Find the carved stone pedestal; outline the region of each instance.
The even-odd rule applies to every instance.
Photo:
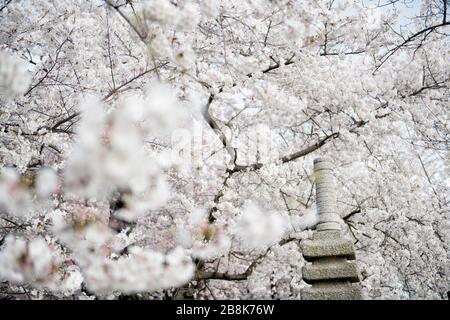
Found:
[[[347,300],[362,299],[360,288],[352,283],[359,283],[359,274],[355,259],[355,255],[352,242],[343,238],[340,231],[332,231],[316,231],[312,240],[305,240],[302,244],[302,250],[304,258],[310,263],[306,264],[302,270],[304,281],[313,286],[302,290],[302,299],[309,300]]]

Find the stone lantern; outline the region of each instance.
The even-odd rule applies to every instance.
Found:
[[[348,300],[363,299],[359,285],[359,273],[357,267],[354,248],[352,241],[343,237],[340,222],[341,219],[337,212],[334,185],[333,166],[329,161],[320,158],[314,160],[314,171],[316,190],[316,204],[319,217],[319,221],[313,236],[313,240],[306,240],[302,242],[302,252],[305,259],[308,263],[302,268],[303,279],[306,283],[311,284],[311,287],[304,288],[301,293],[302,299],[309,300]]]

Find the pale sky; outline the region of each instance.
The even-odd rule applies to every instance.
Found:
[[[405,26],[412,22],[411,21],[410,18],[412,18],[419,14],[422,0],[400,0],[392,4],[388,4],[392,1],[388,0],[360,0],[365,6],[374,8],[372,7],[381,6],[377,9],[381,11],[387,12],[391,10],[396,9],[400,12],[400,15],[396,27]]]

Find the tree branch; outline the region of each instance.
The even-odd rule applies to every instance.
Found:
[[[143,43],[145,44],[146,43],[145,41],[147,37],[147,35],[142,33],[141,32],[130,20],[120,9],[120,6],[114,5],[111,1],[107,0],[104,0],[106,4],[116,11],[129,25],[135,32]]]
[[[0,8],[0,12],[4,10],[12,1],[13,0],[7,0],[4,5]]]
[[[195,278],[197,280],[212,280],[210,279],[219,280],[227,280],[236,281],[247,280],[249,276],[253,273],[253,271],[256,266],[263,258],[267,256],[270,249],[269,247],[265,252],[265,253],[261,255],[252,262],[243,273],[236,274],[232,274],[219,272],[213,272],[207,271],[197,270]]]
[[[375,74],[387,60],[401,48],[419,36],[423,34],[428,32],[429,33],[433,32],[435,29],[449,25],[450,25],[450,22],[447,22],[445,18],[442,23],[428,27],[422,30],[417,32],[406,39],[403,42],[392,49],[390,51],[376,68],[374,72]]]
[[[111,97],[113,95],[117,93],[126,86],[130,84],[132,82],[151,72],[156,70],[169,64],[169,62],[164,62],[150,69],[148,69],[144,71],[130,79],[126,81],[114,89],[110,91],[107,95],[102,98],[103,101],[105,101]]]
[[[328,140],[334,139],[339,136],[339,132],[336,132],[321,139],[315,143],[299,151],[283,156],[279,159],[282,163],[286,163],[297,159],[305,156],[315,151],[327,143]],[[242,171],[251,170],[255,170],[259,169],[263,167],[263,163],[255,163],[257,164],[247,165],[241,166],[237,165],[232,169],[226,170],[230,173],[233,173]]]
[[[70,41],[70,37],[73,31],[73,29],[72,29],[66,39],[60,44],[56,50],[56,54],[53,63],[47,70],[44,67],[45,74],[33,85],[25,92],[24,96],[28,95],[46,79],[57,64],[60,52],[65,44]]]

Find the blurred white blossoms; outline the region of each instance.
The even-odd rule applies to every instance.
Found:
[[[141,120],[146,129],[153,135],[169,134],[170,133],[186,121],[188,117],[186,111],[181,103],[177,98],[173,89],[169,85],[156,82],[153,82],[147,90],[144,99],[140,100],[133,100],[127,101],[125,111],[126,113],[132,109],[137,110],[141,110]]]
[[[148,45],[149,52],[152,56],[156,58],[163,59],[172,58],[173,54],[170,44],[169,40],[159,26],[153,26],[148,29],[151,35],[151,40]]]
[[[286,38],[292,40],[296,41],[300,39],[303,35],[304,28],[304,24],[297,19],[288,19],[285,23],[286,34]]]
[[[278,214],[266,212],[263,211],[253,203],[248,203],[244,208],[241,215],[237,219],[236,230],[236,234],[241,241],[243,245],[251,248],[255,248],[270,245],[280,240],[286,230],[288,225],[286,219]]]
[[[315,206],[310,207],[312,208],[306,209],[305,209],[303,214],[299,216],[300,215],[294,215],[290,216],[290,218],[291,224],[294,230],[299,231],[314,227],[318,222],[319,218],[318,213],[317,215]]]
[[[176,7],[167,0],[157,0],[153,1],[146,1],[142,9],[142,15],[147,19],[160,24],[165,25],[173,23],[178,17],[177,14]]]
[[[135,220],[147,211],[157,209],[164,205],[171,197],[170,187],[164,176],[160,175],[153,177],[148,186],[148,190],[138,193],[123,195],[122,199],[126,203],[126,207],[118,210],[115,212],[115,216],[121,220],[130,222]]]
[[[21,175],[13,168],[3,167],[0,172],[0,210],[7,214],[24,217],[37,214],[44,206],[51,195],[57,190],[58,180],[56,173],[52,169],[46,168],[41,169],[36,172],[31,171]]]
[[[79,266],[83,276],[83,280],[89,290],[97,294],[104,295],[117,291],[123,293],[147,292],[172,287],[182,286],[194,277],[195,267],[187,251],[179,247],[175,248],[167,254],[141,247],[133,246],[135,239],[123,232],[117,234],[105,224],[92,218],[87,219],[91,221],[75,221],[67,223],[63,213],[55,211],[53,217],[53,231],[64,244],[68,246],[73,254],[74,261]]]
[[[179,30],[192,30],[197,24],[200,17],[200,13],[198,5],[192,1],[187,1],[181,6],[174,5],[170,0],[155,0],[153,1],[146,1],[142,9],[141,14],[142,18],[150,23],[156,23],[164,27],[172,26]]]
[[[20,177],[18,173],[12,168],[2,168],[0,176],[0,210],[7,213],[15,215],[24,215],[28,213],[31,209],[31,205],[32,197],[28,189],[21,185],[20,181]]]
[[[77,131],[80,138],[68,162],[65,173],[65,181],[67,189],[82,197],[107,197],[117,190],[124,191],[124,200],[127,204],[126,208],[117,213],[127,220],[132,220],[147,210],[156,209],[167,201],[170,194],[168,185],[163,175],[162,168],[157,164],[164,162],[157,153],[151,155],[146,151],[145,138],[150,134],[154,136],[163,136],[169,134],[186,120],[187,115],[169,86],[157,83],[153,83],[144,98],[134,97],[124,101],[115,109],[106,116],[101,103],[94,100],[88,101],[82,108],[82,119]]]
[[[203,210],[195,209],[191,213],[187,222],[177,218],[177,240],[183,247],[189,249],[190,254],[195,258],[206,259],[216,258],[221,256],[229,250],[231,243],[229,238],[226,234],[223,226],[216,224],[209,223],[207,215]]]
[[[104,294],[112,292],[116,290],[125,293],[146,292],[180,286],[188,282],[194,276],[195,266],[190,258],[183,249],[177,248],[166,255],[150,250],[137,247],[133,247],[129,249],[129,255],[121,257],[115,260],[107,258],[103,259],[95,255],[88,265],[83,268],[86,286],[92,291],[99,294]]]
[[[0,97],[12,98],[13,97],[25,93],[31,81],[31,77],[26,68],[26,63],[15,57],[9,54],[4,51],[0,50]]]
[[[214,18],[219,14],[219,10],[220,2],[217,0],[206,0],[202,1],[201,9],[203,14],[208,18]]]
[[[175,54],[174,59],[177,64],[183,68],[188,69],[192,66],[194,61],[195,61],[195,54],[191,46],[185,45],[181,46]]]
[[[61,254],[57,248],[49,246],[45,240],[41,238],[36,238],[27,242],[23,239],[9,235],[5,240],[5,244],[3,248],[0,252],[0,278],[15,283],[23,284],[21,283],[31,284],[36,287],[49,289],[55,292],[61,292],[67,294],[71,294],[81,288],[81,284],[83,279],[77,267],[68,261],[64,261]]]
[[[175,62],[184,66],[188,61],[190,65],[193,59],[193,53],[184,49],[180,49],[174,52],[174,42],[183,42],[183,33],[187,34],[193,31],[196,27],[200,20],[201,11],[198,4],[193,1],[185,1],[176,4],[168,0],[156,0],[154,1],[145,1],[140,9],[135,13],[146,35],[146,40],[150,54],[153,58],[168,59],[173,59],[175,55]],[[178,37],[174,37],[173,31],[179,32]],[[185,52],[184,57],[179,53]]]
[[[47,168],[42,168],[44,169],[39,170],[37,177],[36,186],[36,191],[38,195],[39,196],[43,198],[51,196],[57,189],[58,185],[58,177],[56,173],[51,169]]]

